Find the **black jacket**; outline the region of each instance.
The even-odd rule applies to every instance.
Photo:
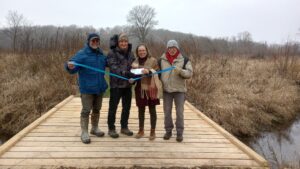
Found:
[[[133,45],[129,44],[128,48],[129,49],[125,52],[121,50],[117,47],[110,50],[107,56],[107,64],[110,70],[110,72],[124,77],[129,78],[134,77],[134,75],[130,72],[131,66],[131,65],[135,59],[135,58],[131,50]],[[131,87],[131,84],[126,80],[111,76],[110,77],[110,88],[127,88]]]

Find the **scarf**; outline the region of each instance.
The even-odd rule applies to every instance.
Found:
[[[158,94],[161,89],[161,85],[157,74],[149,77],[145,77],[141,79],[141,98],[144,98],[145,94],[148,100],[149,97],[151,100],[159,98]],[[158,64],[156,60],[150,57],[146,57],[148,58],[139,58],[132,63],[140,65],[137,67],[141,68],[145,68],[150,70],[152,74],[153,73],[157,72],[154,70],[158,69]]]
[[[170,64],[172,65],[174,61],[180,53],[178,49],[176,53],[174,54],[176,55],[171,56],[168,51],[167,53],[166,51],[166,57]]]

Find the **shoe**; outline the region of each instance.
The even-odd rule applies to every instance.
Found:
[[[178,142],[182,142],[183,141],[183,137],[181,133],[180,135],[177,135],[176,140]]]
[[[122,128],[120,132],[123,134],[127,135],[128,136],[132,136],[133,134],[134,133],[127,128]]]
[[[166,132],[163,138],[165,140],[169,140],[171,138],[172,134],[172,132]]]
[[[139,139],[140,138],[144,136],[144,131],[145,130],[141,129],[139,131],[135,136],[135,138]]]
[[[109,130],[108,135],[113,138],[118,138],[119,136],[119,134],[115,131],[117,130]]]
[[[154,140],[156,138],[155,129],[151,129],[150,134],[149,140]]]

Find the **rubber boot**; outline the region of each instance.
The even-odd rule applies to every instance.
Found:
[[[97,114],[92,113],[91,115],[91,119],[92,127],[90,133],[97,136],[98,137],[102,137],[106,134],[104,132],[100,131],[99,126],[98,128],[99,118],[100,114],[99,113]]]
[[[88,144],[91,142],[90,139],[88,132],[88,129],[89,117],[81,117],[81,121],[80,121],[82,133],[81,134],[81,139],[83,143]]]

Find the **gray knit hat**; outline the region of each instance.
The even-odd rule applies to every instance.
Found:
[[[128,41],[128,35],[125,33],[120,33],[119,36],[118,41],[119,41],[123,40]]]
[[[179,46],[176,40],[169,40],[167,43],[167,48],[173,47],[177,47],[175,48],[179,49]]]

